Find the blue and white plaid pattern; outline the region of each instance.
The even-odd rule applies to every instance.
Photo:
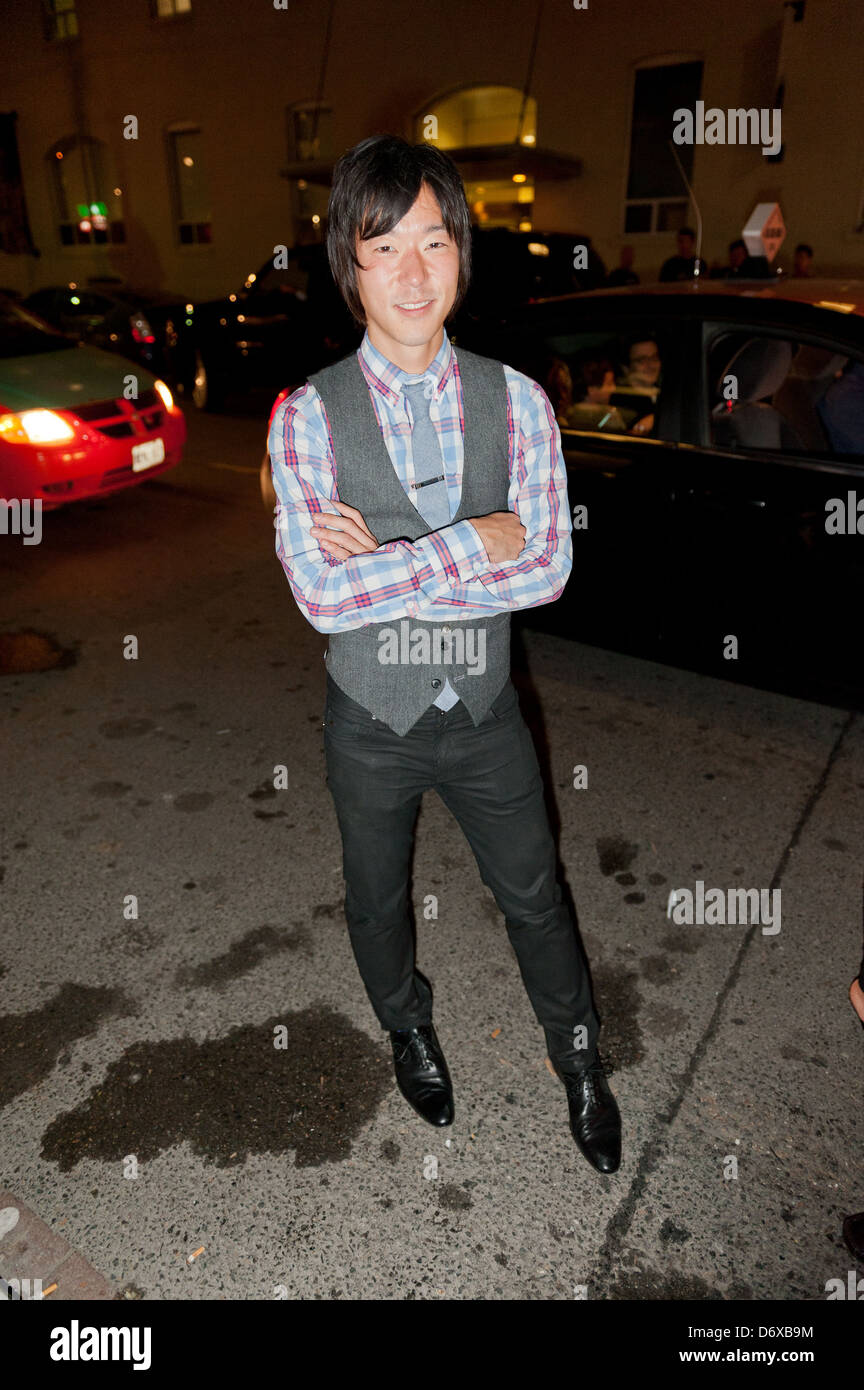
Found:
[[[508,403],[510,478],[508,505],[526,528],[525,545],[516,561],[490,562],[478,534],[467,519],[413,541],[397,540],[342,561],[326,554],[308,533],[320,512],[336,512],[330,503],[338,497],[333,443],[320,396],[309,382],[280,402],[272,413],[267,440],[276,495],[276,549],[301,612],[319,632],[345,631],[407,617],[434,622],[468,619],[550,603],[560,596],[572,566],[571,524],[559,430],[547,394],[526,375],[504,366]],[[411,454],[411,419],[401,385],[417,378],[389,362],[372,344],[366,333],[357,355],[393,467],[410,498],[415,479]],[[458,509],[462,488],[464,416],[457,355],[445,331],[440,349],[424,375],[430,388],[430,415],[439,437],[452,516]]]

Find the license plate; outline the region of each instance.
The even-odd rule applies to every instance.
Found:
[[[132,465],[133,471],[140,471],[158,464],[164,461],[165,455],[164,439],[158,438],[157,439],[144,442],[132,446]]]

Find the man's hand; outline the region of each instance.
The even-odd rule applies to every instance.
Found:
[[[471,524],[478,533],[485,548],[489,561],[503,562],[517,559],[524,547],[526,531],[515,512],[499,511],[477,518],[470,518]]]
[[[320,513],[310,531],[310,535],[314,537],[325,552],[340,560],[346,559],[353,555],[376,550],[379,543],[366,525],[361,512],[337,500],[332,503],[338,509],[339,517],[329,513]]]

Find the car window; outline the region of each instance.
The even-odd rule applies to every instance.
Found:
[[[72,349],[75,345],[71,339],[52,328],[40,318],[8,300],[0,300],[0,358],[11,358],[28,356],[40,353]]]
[[[113,308],[113,302],[104,296],[86,290],[78,290],[64,294],[62,301],[62,313],[72,317],[95,316],[102,316]]]
[[[561,431],[657,437],[662,437],[661,414],[671,358],[668,332],[652,327],[549,331],[521,342],[505,360],[540,383],[549,398]]]
[[[736,450],[761,449],[793,454],[864,458],[864,363],[842,346],[816,345],[785,336],[721,331],[708,340],[707,369],[710,442],[717,446]]]

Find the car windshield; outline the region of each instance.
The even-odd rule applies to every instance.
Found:
[[[13,358],[72,348],[76,345],[75,340],[52,328],[34,313],[8,300],[0,299],[0,358]]]

